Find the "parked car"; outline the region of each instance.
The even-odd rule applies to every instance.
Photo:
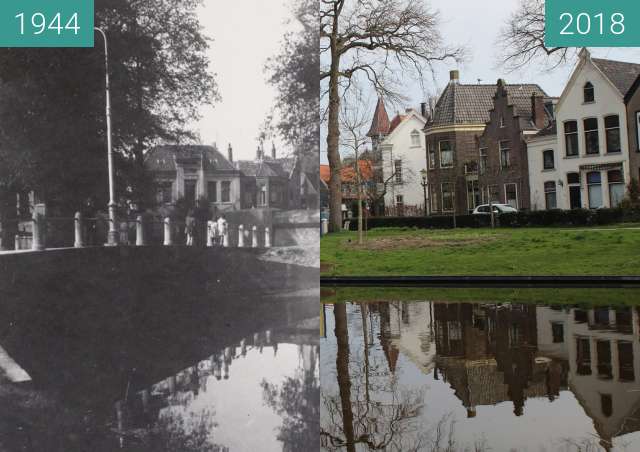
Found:
[[[519,211],[510,205],[506,204],[492,204],[493,208],[494,214],[511,213],[519,212]],[[490,215],[490,204],[485,204],[476,207],[471,214],[475,215]]]

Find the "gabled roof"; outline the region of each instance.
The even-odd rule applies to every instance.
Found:
[[[390,123],[388,115],[382,98],[379,97],[374,114],[371,126],[367,136],[370,137],[381,135],[385,135],[389,133]]]
[[[408,109],[406,115],[398,115],[393,119],[399,118],[396,125],[392,127],[389,133],[385,138],[385,143],[391,142],[396,134],[401,133],[402,127],[406,122],[412,118],[416,118],[421,124],[419,130],[423,128],[427,121],[421,114],[412,109]]]
[[[602,59],[593,58],[591,60],[612,83],[624,98],[640,74],[640,64]]]
[[[152,171],[176,171],[176,160],[189,160],[200,161],[205,167],[222,171],[234,171],[235,169],[231,163],[214,146],[194,145],[162,145],[154,148],[145,156],[145,164],[148,169]]]
[[[277,161],[272,160],[254,161],[246,161],[242,160],[236,162],[236,168],[242,172],[245,176],[254,177],[281,177],[288,178],[289,174],[283,167],[283,164]]]
[[[407,115],[404,115],[398,114],[391,120],[388,134],[392,133],[397,127],[400,124],[407,118]]]
[[[371,161],[366,159],[360,159],[358,162],[360,170],[360,176],[362,181],[369,181],[373,179],[373,165]],[[341,177],[341,181],[344,183],[352,183],[356,181],[357,177],[354,165],[345,165],[340,169]],[[328,184],[330,181],[330,169],[329,165],[320,165],[320,179]]]
[[[450,83],[440,97],[435,107],[433,116],[426,127],[434,127],[450,125],[473,124],[486,124],[489,120],[489,113],[493,106],[493,99],[497,89],[497,84],[466,84]],[[511,100],[518,112],[524,114],[528,108],[530,117],[531,104],[531,95],[535,93],[546,96],[545,92],[538,84],[506,84],[506,89]]]
[[[628,91],[625,96],[625,104],[629,103],[629,102],[636,92],[640,86],[640,73]]]

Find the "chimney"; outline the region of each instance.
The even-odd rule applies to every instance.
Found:
[[[531,97],[532,115],[532,121],[536,128],[540,129],[544,128],[545,122],[545,116],[544,97],[534,92]]]
[[[421,114],[425,119],[427,116],[427,104],[428,103],[424,102],[420,104],[421,110]]]
[[[455,83],[455,84],[459,83],[459,70],[451,70],[450,73],[450,83]]]
[[[275,144],[276,143],[272,142],[272,159],[275,160],[276,158],[276,149]]]
[[[233,162],[233,149],[231,143],[229,143],[228,148],[228,158],[229,162]]]

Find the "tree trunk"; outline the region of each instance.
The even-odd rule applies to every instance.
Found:
[[[358,196],[358,244],[361,245],[363,244],[363,221],[362,214],[363,216],[362,201],[362,185],[360,172],[358,150],[356,145],[355,155],[356,159],[357,190]]]
[[[353,417],[353,410],[351,402],[351,381],[349,369],[349,354],[348,321],[345,303],[338,303],[334,305],[335,327],[335,334],[337,343],[336,364],[338,385],[339,389],[342,413],[342,429],[345,435],[346,448],[347,452],[355,452],[355,437]]]
[[[335,40],[332,38],[331,48],[332,58],[329,81],[329,101],[328,124],[327,147],[328,158],[330,169],[330,182],[329,186],[330,204],[329,228],[330,232],[338,232],[342,230],[342,204],[341,181],[341,161],[339,151],[339,141],[340,137],[339,122],[340,99],[339,92],[339,71],[340,57]]]

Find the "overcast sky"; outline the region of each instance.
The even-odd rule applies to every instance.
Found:
[[[479,78],[484,83],[495,83],[498,78],[503,78],[509,83],[538,83],[550,96],[559,96],[572,71],[572,66],[558,68],[550,72],[541,72],[539,67],[531,67],[520,72],[507,74],[496,65],[497,58],[495,44],[499,30],[518,5],[519,0],[492,0],[488,1],[472,0],[425,0],[432,8],[440,12],[442,34],[447,45],[462,45],[468,50],[466,62],[458,67],[452,62],[437,67],[435,80],[425,80],[426,89],[431,92],[440,92],[449,81],[449,69],[460,69],[460,83],[477,83]],[[411,107],[418,109],[420,104],[425,99],[425,94],[417,81],[408,80],[403,94],[411,99],[411,105],[387,105],[387,110],[390,116],[400,109]],[[593,55],[604,58],[617,59],[624,61],[640,62],[640,48],[623,49],[591,49]],[[327,163],[326,154],[326,136],[323,132],[321,159],[322,163]]]
[[[235,159],[254,159],[257,145],[257,137],[264,119],[273,107],[275,92],[271,86],[266,83],[266,76],[263,70],[266,60],[278,52],[284,34],[287,29],[285,23],[290,17],[290,11],[285,0],[241,0],[237,1],[205,0],[200,16],[202,26],[206,35],[214,39],[209,54],[212,64],[211,70],[216,73],[222,101],[202,110],[203,118],[197,123],[196,128],[200,134],[203,144],[211,144],[216,142],[220,150],[226,150],[228,143],[233,145]],[[269,141],[265,146],[269,153],[272,145]],[[276,141],[276,146],[281,149],[281,144]]]

